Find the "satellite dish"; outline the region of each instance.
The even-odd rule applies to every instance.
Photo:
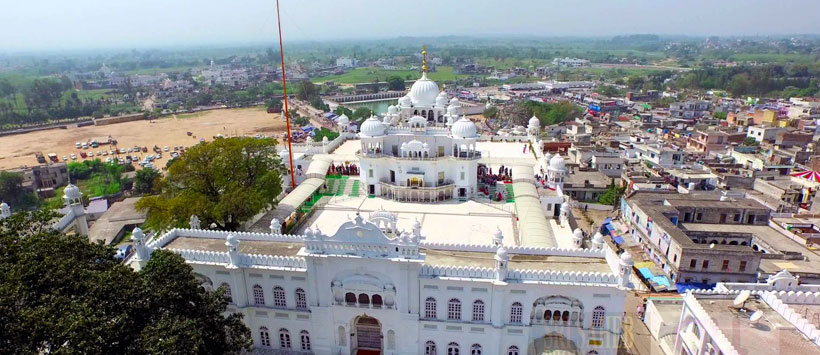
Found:
[[[752,322],[756,322],[761,319],[763,314],[762,313],[761,311],[755,311],[750,317],[750,321]]]
[[[733,304],[736,307],[740,307],[747,301],[751,294],[752,293],[748,290],[742,290],[739,295],[734,299]]]

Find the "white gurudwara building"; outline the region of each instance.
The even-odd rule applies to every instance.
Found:
[[[189,229],[175,229],[151,239],[139,230],[133,231],[136,253],[125,261],[137,270],[145,265],[154,249],[169,249],[183,256],[207,289],[224,288],[231,300],[228,312],[241,312],[253,335],[255,354],[383,354],[430,355],[616,354],[621,336],[625,293],[632,288],[632,260],[628,253],[617,254],[596,237],[593,241],[576,226],[560,189],[566,172],[563,158],[526,150],[526,142],[538,139],[538,123],[532,122],[528,135],[515,142],[492,142],[479,136],[475,123],[458,115],[459,102],[448,98],[423,71],[421,79],[381,119],[372,117],[363,123],[358,136],[342,134],[341,141],[322,143],[336,149],[300,154],[299,163],[306,178],[269,213],[242,232],[204,230],[194,215]],[[358,174],[339,178],[324,176],[331,164],[359,164]],[[490,183],[479,178],[480,172],[497,171],[503,166],[511,171],[507,181]],[[326,192],[315,205],[308,196]],[[545,186],[535,180],[536,173],[547,177]],[[503,193],[501,201],[491,197]]]

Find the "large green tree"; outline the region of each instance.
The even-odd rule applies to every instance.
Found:
[[[191,215],[197,215],[205,226],[215,224],[219,228],[225,230],[237,230],[241,224],[263,209],[274,206],[275,198],[282,191],[281,176],[284,168],[275,149],[276,141],[270,138],[260,139],[245,137],[235,137],[219,139],[194,146],[187,151],[169,168],[167,175],[161,182],[161,190],[158,195],[142,197],[135,207],[148,213],[147,225],[154,230],[161,230],[176,226],[184,226]]]
[[[23,188],[22,184],[24,179],[21,174],[7,171],[0,171],[0,201],[5,202],[15,209],[26,209],[35,206],[37,203],[37,199],[35,195],[27,189]]]
[[[153,169],[147,168],[139,170],[135,173],[133,187],[134,191],[141,194],[148,194],[153,192],[154,188],[157,184],[158,180],[161,178],[161,174]]]
[[[19,213],[0,222],[0,291],[0,353],[17,354],[51,353],[80,354],[225,354],[238,353],[252,344],[250,331],[243,323],[240,313],[223,316],[228,302],[222,289],[211,293],[203,288],[181,256],[165,250],[156,250],[143,269],[137,273],[114,258],[114,248],[57,232],[51,226],[53,215],[43,211],[30,213]]]

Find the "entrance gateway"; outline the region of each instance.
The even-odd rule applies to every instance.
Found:
[[[381,325],[375,318],[364,315],[357,318],[355,322],[355,336],[356,354],[380,354],[382,350],[382,342]]]

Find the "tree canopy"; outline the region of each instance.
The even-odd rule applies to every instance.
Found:
[[[387,80],[389,90],[401,91],[405,90],[405,85],[404,81],[401,77],[397,76],[390,76]]]
[[[35,195],[22,186],[23,180],[23,176],[19,173],[4,171],[0,171],[0,201],[5,202],[15,209],[25,209],[33,207],[37,204],[37,199]]]
[[[142,197],[135,207],[148,213],[147,226],[155,230],[161,230],[176,226],[185,226],[191,215],[197,215],[205,226],[213,224],[224,230],[237,230],[241,224],[263,209],[274,206],[274,199],[282,192],[281,177],[284,168],[275,149],[276,141],[271,138],[258,139],[246,137],[234,137],[218,139],[192,147],[169,168],[167,175],[160,183],[159,195]]]
[[[134,180],[133,188],[135,192],[142,194],[148,194],[154,192],[154,187],[158,185],[158,181],[162,178],[160,173],[153,169],[148,168],[139,170],[135,173]],[[169,164],[171,161],[169,159]]]
[[[223,317],[228,301],[221,289],[213,293],[204,289],[182,257],[170,251],[156,250],[141,272],[136,272],[114,257],[114,248],[58,232],[51,228],[52,213],[43,211],[29,213],[18,213],[0,222],[0,295],[0,347],[3,353],[22,354],[43,353],[92,354],[145,354],[162,353],[185,354],[217,354],[236,353],[251,346],[252,337],[239,312]]]

